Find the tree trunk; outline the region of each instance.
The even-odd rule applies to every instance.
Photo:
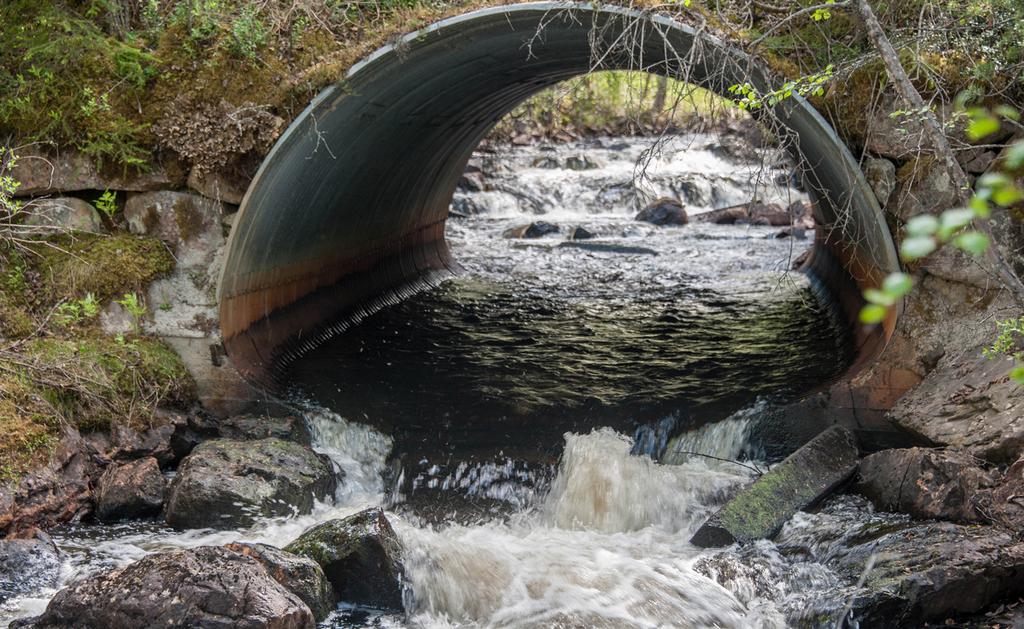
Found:
[[[881,58],[898,93],[905,102],[921,116],[926,136],[940,159],[944,163],[953,184],[960,204],[967,205],[972,195],[971,185],[966,174],[956,158],[938,120],[911,82],[894,49],[867,0],[855,0],[856,11],[866,28],[868,37]],[[976,227],[989,238],[987,257],[994,266],[1005,288],[1011,291],[1018,302],[1024,303],[1024,285],[998,250],[991,226],[991,221],[976,221]]]

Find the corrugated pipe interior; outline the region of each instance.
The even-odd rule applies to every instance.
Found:
[[[220,320],[225,349],[237,368],[253,381],[272,386],[288,362],[369,313],[439,281],[456,268],[443,237],[452,194],[474,148],[498,120],[529,96],[560,81],[598,69],[638,69],[673,76],[724,94],[730,85],[747,82],[766,90],[773,82],[763,66],[728,44],[667,18],[614,7],[556,3],[533,3],[488,8],[438,22],[381,49],[352,68],[344,79],[322,91],[289,127],[266,158],[245,197],[233,229],[219,287]],[[891,237],[878,206],[853,157],[825,120],[803,99],[795,96],[768,113],[789,138],[822,224],[813,254],[804,269],[830,290],[856,329],[861,365],[878,353],[894,327],[896,315],[871,332],[855,324],[860,288],[876,284],[899,265]]]

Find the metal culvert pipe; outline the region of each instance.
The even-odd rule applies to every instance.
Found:
[[[265,160],[247,192],[232,231],[219,288],[220,320],[225,349],[237,368],[249,379],[270,385],[289,361],[373,310],[400,299],[451,274],[454,264],[443,236],[451,196],[474,148],[501,118],[529,96],[563,80],[598,69],[642,69],[683,79],[722,94],[732,84],[748,81],[765,89],[770,83],[764,68],[729,45],[667,18],[619,8],[559,3],[532,3],[484,9],[442,21],[408,35],[353,67],[344,80],[322,91],[290,125]],[[876,284],[899,263],[878,204],[848,149],[811,105],[797,96],[768,112],[788,135],[823,226],[805,271],[833,295],[853,324],[860,304],[859,288]],[[895,315],[872,332],[855,327],[861,365],[879,352],[895,325]]]

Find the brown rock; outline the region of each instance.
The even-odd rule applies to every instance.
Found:
[[[878,510],[905,513],[919,519],[935,519],[966,523],[979,522],[983,520],[971,502],[980,490],[992,486],[993,482],[988,473],[980,467],[975,459],[966,453],[923,448],[888,449],[869,455],[860,464],[857,489],[873,503]]]
[[[112,464],[102,474],[97,485],[96,498],[96,514],[99,519],[106,522],[158,514],[163,504],[165,489],[165,483],[156,459],[152,457],[148,457],[122,465]]]
[[[193,169],[189,174],[186,186],[206,197],[221,202],[234,205],[240,204],[251,181],[251,177],[236,176],[232,177],[221,171],[206,173]]]
[[[718,224],[731,224],[744,223],[749,221],[749,217],[746,204],[717,209],[707,212],[696,214],[691,217],[694,222]]]
[[[91,481],[98,473],[97,461],[102,459],[98,452],[82,439],[77,431],[69,428],[65,432],[46,465],[29,473],[14,484],[0,486],[0,534],[9,535],[37,527],[47,529],[62,523],[78,521],[92,512],[93,496]]]
[[[650,203],[634,217],[636,221],[645,222],[660,226],[669,225],[685,225],[689,222],[689,218],[681,202],[674,198],[663,197],[655,200]]]
[[[980,492],[975,501],[976,510],[987,520],[1006,527],[1018,533],[1024,530],[1024,457],[1012,464],[996,488]]]
[[[147,191],[179,187],[185,178],[177,164],[160,164],[145,173],[132,170],[124,170],[115,168],[100,170],[94,160],[76,151],[49,152],[32,149],[21,151],[17,163],[11,173],[12,177],[21,183],[16,196],[35,196],[85,190]]]
[[[767,204],[759,202],[753,202],[747,206],[747,211],[750,223],[774,226],[788,226],[792,224],[793,219],[787,211],[776,204]]]
[[[865,158],[862,167],[865,178],[871,187],[880,206],[885,207],[896,186],[896,169],[892,162],[883,158]]]
[[[271,577],[306,603],[318,621],[327,617],[335,607],[336,599],[333,588],[326,578],[322,569],[314,560],[287,552],[265,544],[255,544],[234,542],[224,546],[229,550],[251,557],[260,563]]]

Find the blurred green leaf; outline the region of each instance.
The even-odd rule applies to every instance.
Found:
[[[972,119],[968,126],[966,131],[968,136],[971,140],[979,140],[984,138],[997,132],[1000,127],[1000,123],[998,119],[990,115],[986,115]]]
[[[926,256],[935,250],[937,246],[935,239],[927,236],[910,237],[902,242],[900,252],[903,259],[910,261]]]
[[[937,230],[939,226],[939,221],[935,216],[928,214],[922,214],[913,217],[907,221],[906,226],[907,233],[912,236],[929,236],[934,234]]]
[[[859,314],[860,322],[867,324],[875,324],[879,323],[885,319],[889,310],[884,306],[876,304],[870,304],[863,307]]]
[[[972,230],[960,234],[953,239],[953,245],[962,250],[975,255],[979,255],[985,252],[988,248],[989,244],[989,240],[987,236],[977,231]]]
[[[898,272],[889,274],[883,282],[883,291],[888,295],[894,297],[901,297],[909,293],[913,286],[913,280],[908,274]]]
[[[895,302],[895,298],[880,290],[873,288],[869,288],[864,290],[863,294],[865,299],[870,303],[885,306],[892,306]]]

